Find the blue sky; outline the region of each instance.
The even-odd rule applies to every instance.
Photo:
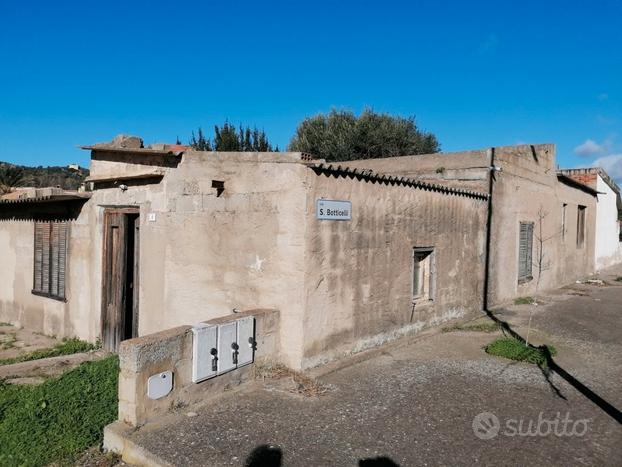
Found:
[[[622,1],[584,2],[405,2],[391,1],[235,2],[133,1],[27,2],[0,1],[0,160],[30,165],[88,164],[88,154],[75,146],[109,140],[118,133],[138,134],[147,142],[174,142],[177,135],[186,143],[193,129],[228,121],[264,127],[271,141],[284,148],[302,118],[337,107],[359,111],[367,106],[385,112],[416,116],[419,126],[435,133],[446,151],[512,144],[557,142],[559,165],[569,167],[600,163],[622,180]]]

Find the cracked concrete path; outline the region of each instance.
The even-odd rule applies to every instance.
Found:
[[[501,333],[456,331],[436,334],[417,341],[387,346],[369,359],[331,372],[318,378],[332,389],[318,398],[305,398],[279,389],[279,385],[262,383],[224,397],[202,407],[190,408],[135,431],[130,437],[134,443],[174,466],[245,465],[254,451],[266,462],[251,465],[318,466],[505,465],[571,465],[622,466],[622,426],[585,396],[554,373],[548,381],[536,365],[513,362],[485,354],[482,348]],[[555,345],[559,353],[555,359],[558,364],[618,410],[622,409],[622,342],[622,283],[601,287],[581,285],[551,294],[534,312],[532,336],[535,342]],[[530,306],[512,306],[496,312],[524,335]]]

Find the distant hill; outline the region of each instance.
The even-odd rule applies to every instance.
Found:
[[[0,162],[0,169],[8,166],[17,167],[23,171],[23,181],[18,185],[28,187],[54,187],[58,186],[64,189],[71,190],[75,190],[83,183],[85,178],[89,175],[89,170],[78,166],[77,170],[70,169],[66,166],[51,166],[45,167],[41,166],[35,167],[24,166]]]

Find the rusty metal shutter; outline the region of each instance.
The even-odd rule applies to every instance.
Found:
[[[526,281],[532,279],[532,257],[533,235],[533,223],[520,223],[519,240],[518,276],[518,281]]]

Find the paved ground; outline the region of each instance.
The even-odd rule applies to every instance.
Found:
[[[460,331],[436,334],[413,343],[389,346],[375,357],[328,374],[319,379],[332,389],[320,398],[307,398],[287,392],[280,384],[263,384],[231,395],[205,407],[172,416],[159,425],[146,426],[134,433],[132,440],[167,461],[178,466],[235,465],[336,466],[485,465],[622,465],[622,425],[590,400],[599,397],[616,410],[622,409],[622,284],[610,281],[608,286],[576,285],[546,297],[547,305],[539,305],[533,315],[533,341],[551,343],[558,349],[557,364],[588,388],[585,396],[556,374],[547,379],[537,366],[512,362],[485,354],[481,349],[498,334]],[[522,305],[497,312],[497,316],[511,323],[524,336],[531,306]],[[622,271],[613,271],[606,278],[611,279]],[[249,462],[255,453],[258,463]]]

